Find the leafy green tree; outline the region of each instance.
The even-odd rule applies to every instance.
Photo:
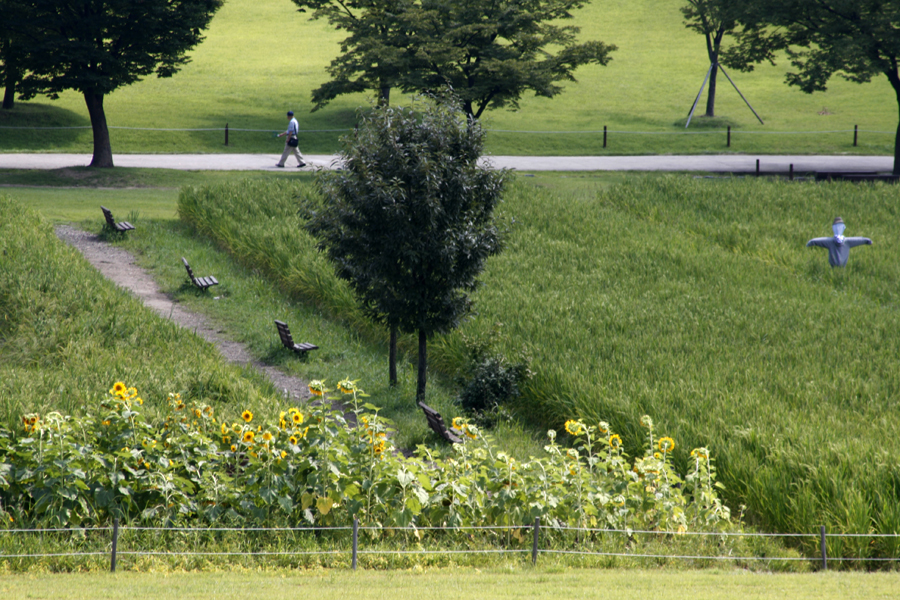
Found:
[[[538,96],[551,98],[562,92],[561,81],[575,81],[574,72],[579,66],[590,64],[606,65],[611,60],[610,53],[617,48],[599,41],[576,42],[579,27],[557,23],[572,18],[571,11],[584,5],[587,0],[494,0],[490,2],[467,0],[421,0],[419,8],[407,18],[417,59],[422,62],[404,77],[403,88],[407,91],[427,91],[449,86],[458,94],[468,115],[479,118],[487,108],[516,107],[523,93],[530,90]]]
[[[409,47],[408,30],[404,25],[405,15],[413,5],[412,0],[291,0],[299,7],[299,13],[311,9],[313,19],[324,18],[337,29],[348,31],[349,36],[341,43],[341,55],[334,59],[327,69],[332,79],[313,91],[314,111],[324,106],[338,95],[375,90],[381,102],[389,103],[391,89],[397,85],[399,74],[409,69],[409,62],[413,57]]]
[[[34,0],[25,26],[30,38],[22,67],[26,74],[20,83],[21,97],[26,100],[42,93],[54,99],[64,90],[75,90],[83,94],[90,117],[93,133],[93,153],[91,167],[113,167],[113,159],[103,102],[106,96],[120,87],[131,84],[152,73],[169,78],[190,60],[185,53],[203,40],[202,33],[224,0]]]
[[[445,100],[429,101],[424,110],[380,105],[370,112],[361,114],[357,131],[345,140],[342,170],[321,174],[317,181],[324,204],[312,212],[305,228],[319,240],[318,246],[334,265],[338,277],[347,281],[360,299],[364,312],[376,322],[410,333],[418,333],[418,361],[417,402],[425,399],[428,339],[432,334],[454,329],[472,305],[466,292],[473,290],[487,258],[501,250],[501,238],[492,216],[505,184],[506,173],[478,165],[484,134],[479,124]]]
[[[25,33],[22,29],[24,18],[28,11],[28,3],[21,0],[0,0],[0,86],[4,86],[4,94],[2,104],[3,109],[11,110],[14,106],[15,95],[18,83],[22,76],[20,65],[22,61],[20,56],[25,45],[21,39]]]
[[[754,0],[741,18],[745,30],[738,36],[740,43],[735,58],[749,64],[763,56],[771,57],[778,49],[784,50],[795,70],[786,74],[786,82],[808,93],[825,90],[827,82],[835,75],[857,83],[866,83],[879,74],[886,76],[894,90],[900,108],[900,25],[900,0]],[[893,174],[900,175],[900,120],[895,143]]]
[[[705,117],[714,117],[717,86],[717,77],[720,63],[730,67],[745,71],[753,70],[753,64],[740,60],[731,60],[731,54],[722,46],[725,36],[733,35],[740,30],[739,19],[745,12],[748,0],[686,0],[688,4],[680,8],[685,19],[684,23],[686,27],[704,36],[710,65]]]

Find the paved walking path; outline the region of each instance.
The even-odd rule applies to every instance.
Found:
[[[643,156],[573,156],[569,157],[549,156],[491,156],[484,158],[499,168],[508,168],[524,171],[689,171],[712,172],[754,172],[759,159],[761,172],[788,172],[791,164],[796,172],[828,171],[833,172],[890,172],[894,166],[892,156],[764,155],[695,155],[685,156],[665,155]],[[280,154],[179,154],[175,155],[153,154],[148,155],[122,154],[113,156],[115,165],[121,167],[137,167],[188,170],[295,171],[297,167],[289,166],[281,170],[275,166]],[[0,154],[0,168],[27,169],[59,169],[69,167],[88,166],[92,156],[85,154],[46,154]],[[309,168],[332,168],[337,161],[334,155],[305,155]]]

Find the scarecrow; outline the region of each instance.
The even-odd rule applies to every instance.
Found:
[[[815,238],[808,241],[806,247],[815,246],[827,248],[829,253],[828,257],[829,263],[833,267],[844,267],[848,262],[850,248],[862,245],[872,245],[873,243],[871,239],[863,237],[844,237],[843,233],[845,228],[845,225],[841,217],[836,217],[832,226],[834,237],[827,237]]]

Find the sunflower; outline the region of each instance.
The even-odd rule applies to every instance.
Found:
[[[696,448],[691,451],[691,456],[700,459],[707,459],[709,456],[707,448]]]
[[[582,424],[575,420],[567,420],[564,426],[567,432],[571,435],[576,436],[582,434]]]
[[[193,411],[196,418],[202,418],[202,411],[198,408],[194,408],[194,411]]]
[[[233,453],[237,451],[237,446],[232,444],[230,447],[231,452],[233,452]]]
[[[110,391],[111,394],[119,395],[123,395],[127,389],[126,385],[122,382],[115,382],[112,389]]]
[[[613,434],[609,439],[609,444],[612,448],[617,449],[622,446],[622,442],[621,437],[617,434]]]
[[[659,439],[658,444],[659,449],[664,453],[670,452],[674,449],[675,445],[675,441],[670,437],[663,437]]]
[[[356,389],[355,382],[346,379],[338,382],[337,386],[339,391],[345,394],[349,394],[353,393]]]
[[[326,391],[325,386],[324,380],[311,380],[308,385],[309,392],[313,395],[318,396],[323,396]]]
[[[281,451],[280,456],[283,460],[287,455],[287,452],[285,451]]]
[[[462,417],[454,417],[452,421],[452,427],[459,430],[462,430],[465,425],[464,421],[463,421]]]
[[[247,423],[250,423],[253,419],[253,413],[249,410],[245,410],[242,414],[241,416],[243,420]]]
[[[648,428],[652,428],[653,424],[651,417],[649,415],[645,415],[641,417],[640,421],[641,425]]]
[[[603,434],[607,434],[609,431],[609,426],[607,422],[603,421],[601,421],[598,425],[598,429],[599,433]]]
[[[303,414],[298,411],[292,414],[291,418],[294,425],[299,425],[303,423],[304,419]]]
[[[242,441],[248,444],[253,442],[255,435],[256,434],[252,431],[248,431],[244,433]]]
[[[225,423],[223,422],[220,427],[221,431],[221,433],[223,436],[227,434],[229,430],[229,429]]]
[[[471,439],[477,439],[477,432],[472,430],[468,425],[465,428],[465,435],[469,437]]]
[[[222,443],[225,444],[230,444],[230,440],[231,440],[230,436],[226,435],[223,435],[222,438]]]
[[[273,438],[272,434],[270,432],[266,431],[262,436],[264,441],[266,442],[270,442]]]
[[[289,439],[289,443],[292,445],[297,445],[298,441],[298,438],[295,436],[291,436]]]

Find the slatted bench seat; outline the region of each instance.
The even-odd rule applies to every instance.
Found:
[[[214,276],[200,277],[195,277],[194,273],[187,260],[182,256],[182,260],[188,275],[192,283],[198,288],[203,291],[207,291],[211,287],[220,284]]]
[[[282,344],[288,349],[295,352],[301,357],[305,357],[309,351],[318,349],[318,346],[310,343],[295,343],[292,337],[291,333],[287,324],[278,320],[274,320],[275,324],[277,328]]]
[[[463,433],[459,430],[453,427],[447,428],[441,415],[435,410],[421,402],[418,402],[418,406],[422,409],[432,430],[445,440],[455,444],[464,442]]]
[[[133,225],[126,221],[116,223],[111,212],[108,208],[101,206],[101,208],[108,226],[114,231],[123,233],[135,229]]]

